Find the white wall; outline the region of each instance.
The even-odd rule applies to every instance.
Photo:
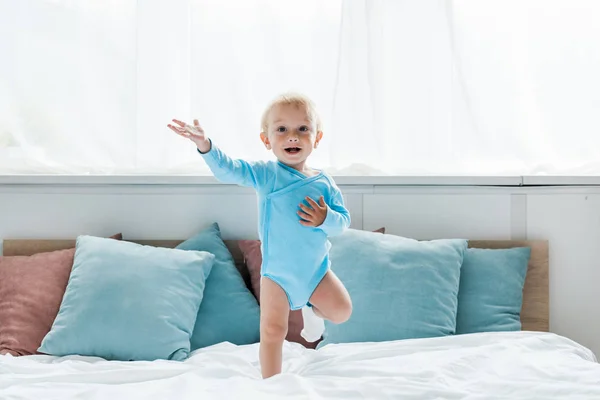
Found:
[[[600,357],[600,294],[596,293],[600,279],[600,186],[574,187],[384,186],[386,185],[341,185],[356,228],[375,229],[385,225],[388,233],[423,239],[458,237],[472,239],[548,239],[550,243],[550,330],[568,337],[590,348]],[[59,184],[46,185],[32,184],[0,184],[0,238],[73,238],[79,234],[111,235],[121,231],[126,238],[138,239],[168,238],[186,238],[214,221],[219,222],[225,239],[256,238],[256,201],[252,192],[241,188],[219,185],[171,183],[157,184]]]

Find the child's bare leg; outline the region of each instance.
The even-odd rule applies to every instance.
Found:
[[[352,303],[349,294],[344,286],[337,276],[330,269],[327,273],[318,286],[309,301],[313,306],[313,310],[317,316],[328,320],[334,323],[339,324],[346,321],[350,318],[352,311]]]
[[[288,327],[289,305],[286,294],[281,287],[268,278],[262,278],[261,282],[260,305],[261,310],[260,323],[260,346],[259,355],[262,375],[265,379],[277,374],[281,373],[282,365],[282,349],[284,340],[287,334]]]

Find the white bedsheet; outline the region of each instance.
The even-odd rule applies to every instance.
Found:
[[[284,373],[268,380],[261,380],[258,365],[258,345],[236,346],[226,343],[194,352],[186,362],[118,362],[86,357],[68,357],[32,356],[24,357],[0,356],[0,399],[66,400],[71,399],[192,399],[196,400],[213,399],[471,399],[600,399],[600,367],[591,351],[563,337],[548,333],[516,332],[512,333],[492,333],[392,342],[331,345],[317,351],[305,349],[299,345],[286,342],[284,350]]]

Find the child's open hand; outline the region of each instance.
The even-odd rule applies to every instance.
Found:
[[[312,198],[306,197],[307,202],[310,204],[310,208],[302,203],[299,205],[302,211],[298,211],[298,215],[301,217],[300,223],[305,226],[309,226],[316,227],[320,226],[325,220],[327,215],[327,206],[325,203],[324,198],[322,195],[319,200],[319,203],[315,202]]]
[[[202,152],[208,152],[210,149],[210,144],[209,140],[205,136],[205,134],[197,119],[194,120],[193,126],[178,120],[174,119],[172,120],[179,126],[175,126],[170,124],[166,125],[172,130],[179,135],[189,139],[196,144],[197,148]]]

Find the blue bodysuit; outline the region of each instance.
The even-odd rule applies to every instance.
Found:
[[[207,153],[200,153],[218,181],[255,188],[258,198],[258,230],[263,258],[261,275],[272,280],[284,290],[288,298],[290,309],[295,310],[307,305],[312,294],[330,267],[328,236],[338,235],[350,226],[350,215],[344,204],[342,194],[331,177],[322,171],[316,176],[308,177],[296,170],[278,161],[255,161],[233,160],[212,143],[211,148]],[[327,215],[325,221],[318,227],[303,226],[297,213],[300,209],[299,203],[309,204],[304,199],[308,196],[317,202],[322,195],[327,205]]]

